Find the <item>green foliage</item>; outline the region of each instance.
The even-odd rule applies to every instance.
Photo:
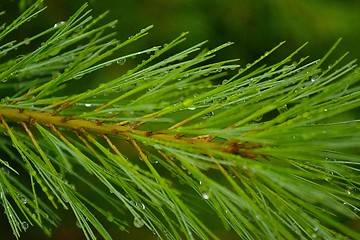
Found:
[[[146,35],[151,27],[146,28],[122,42],[116,40],[112,29],[116,22],[100,24],[106,14],[93,19],[85,5],[66,21],[55,24],[52,28],[20,41],[6,41],[13,32],[38,14],[42,1],[38,1],[18,18],[0,31],[2,61],[0,65],[1,95],[0,114],[1,154],[0,189],[1,203],[16,238],[30,226],[37,225],[47,234],[59,224],[58,209],[63,208],[72,211],[87,239],[95,239],[98,232],[104,239],[112,239],[107,229],[108,223],[125,232],[133,225],[137,228],[146,227],[161,239],[220,239],[216,232],[222,229],[233,232],[243,239],[360,239],[360,233],[343,223],[348,220],[359,221],[359,156],[360,122],[349,111],[360,107],[359,72],[354,61],[341,65],[346,53],[333,63],[325,62],[338,43],[320,60],[312,61],[296,56],[303,46],[280,62],[269,66],[258,64],[283,44],[267,52],[260,59],[240,69],[236,59],[212,63],[211,59],[220,50],[232,44],[228,43],[211,50],[204,49],[204,42],[174,54],[168,52],[186,39],[184,34],[167,44],[124,55],[112,57],[117,52]],[[142,61],[111,80],[92,87],[89,82],[93,72],[113,64],[124,68],[135,57],[141,57]],[[13,54],[16,50],[42,40],[37,48],[27,53]],[[81,82],[81,89],[74,89],[74,84]]]

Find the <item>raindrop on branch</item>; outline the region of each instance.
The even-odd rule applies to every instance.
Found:
[[[110,213],[108,213],[107,218],[107,219],[109,222],[113,222],[114,220],[114,218],[112,214]]]
[[[280,114],[286,112],[288,109],[287,104],[284,104],[284,105],[278,108],[278,111]]]
[[[261,115],[257,116],[257,117],[253,119],[253,121],[258,122],[262,120],[263,116],[264,115]]]
[[[21,225],[22,229],[27,230],[29,226],[29,224],[28,223],[24,221],[24,222],[21,223]]]
[[[203,193],[202,196],[205,200],[208,200],[210,198],[209,193]]]
[[[315,82],[319,77],[319,75],[315,75],[311,77],[311,82]]]
[[[214,112],[210,112],[208,113],[203,116],[203,119],[208,119],[214,115]]]
[[[23,196],[19,198],[21,199],[20,200],[24,205],[27,204],[27,199]]]
[[[126,59],[122,58],[124,59],[119,59],[115,62],[120,65],[124,65],[126,63]]]
[[[135,216],[134,221],[133,223],[136,228],[140,228],[144,226],[144,222],[141,218],[137,217],[136,218]]]
[[[146,208],[144,204],[140,202],[135,202],[135,207],[136,205],[139,209],[144,210],[146,209],[144,208]]]
[[[61,26],[65,24],[65,22],[63,21],[61,21],[59,22],[53,25],[55,26],[52,26],[56,29],[61,27]]]

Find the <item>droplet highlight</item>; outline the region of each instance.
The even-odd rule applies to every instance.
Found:
[[[134,217],[134,222],[133,223],[136,228],[140,228],[144,226],[144,222],[141,218],[137,217],[135,219]]]

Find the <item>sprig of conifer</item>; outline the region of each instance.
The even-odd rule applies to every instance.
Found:
[[[211,58],[220,50],[232,44],[228,42],[214,49],[204,49],[204,42],[177,53],[168,52],[186,39],[184,34],[164,45],[122,55],[123,48],[148,34],[149,27],[123,41],[116,40],[112,28],[116,22],[101,23],[106,13],[94,19],[84,5],[66,21],[58,22],[51,28],[22,40],[7,40],[12,33],[41,12],[42,1],[38,1],[18,18],[1,30],[0,65],[1,96],[0,113],[1,155],[0,188],[1,204],[16,238],[30,226],[37,225],[47,234],[51,233],[50,228],[60,224],[57,209],[64,208],[73,212],[79,226],[87,239],[96,239],[96,231],[105,239],[112,239],[107,228],[107,221],[125,231],[133,225],[138,228],[147,227],[161,239],[219,239],[216,233],[219,228],[234,232],[242,239],[333,239],[360,238],[359,233],[344,223],[345,219],[359,221],[359,155],[360,123],[356,114],[349,116],[360,105],[359,72],[354,61],[341,65],[346,54],[331,64],[325,63],[338,43],[320,60],[312,61],[296,56],[304,45],[283,60],[270,66],[260,65],[263,59],[280,47],[283,42],[244,68],[240,68],[236,59],[211,63]],[[92,87],[88,83],[91,73],[113,64],[125,65],[136,56],[144,56],[142,61],[114,79]],[[22,47],[43,40],[33,51],[17,53]],[[74,89],[72,83],[82,82],[82,88]],[[133,222],[126,221],[128,215],[132,215]],[[11,52],[19,57],[7,58]]]

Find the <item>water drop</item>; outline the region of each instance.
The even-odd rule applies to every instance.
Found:
[[[222,81],[222,84],[226,84],[230,82],[228,79],[226,79]]]
[[[249,86],[254,86],[256,83],[256,79],[252,78],[250,79],[249,80]]]
[[[117,62],[117,64],[122,65],[124,65],[126,61],[126,60],[124,57],[123,59],[119,59],[115,62]]]
[[[282,69],[284,71],[285,71],[289,70],[290,66],[286,65],[284,65]]]
[[[317,238],[317,234],[315,233],[314,232],[311,236],[312,239],[316,239]]]
[[[52,26],[56,29],[61,27],[61,26],[65,24],[65,22],[63,21],[61,21],[59,22],[53,25],[55,26]]]
[[[82,78],[83,76],[83,74],[77,74],[79,75],[75,75],[73,78],[77,80]]]
[[[135,205],[136,206],[141,209],[144,210],[146,209],[144,208],[146,208],[144,204],[140,202],[136,202]]]
[[[27,199],[23,196],[19,198],[21,199],[20,200],[24,205],[27,204]]]
[[[308,112],[304,112],[302,115],[303,118],[308,118],[310,115],[310,113]]]
[[[58,78],[61,74],[60,72],[53,72],[52,75],[52,79],[54,79]]]
[[[205,200],[208,200],[210,196],[209,195],[208,193],[203,193],[202,196]]]
[[[78,228],[82,228],[83,226],[81,222],[80,221],[76,221],[76,225]]]
[[[206,114],[203,116],[203,119],[207,119],[211,118],[214,114],[214,112],[210,112]]]
[[[141,218],[137,217],[136,218],[135,216],[134,221],[133,223],[136,228],[140,228],[144,226],[144,222]]]
[[[319,77],[319,75],[315,75],[311,77],[311,82],[315,82]]]
[[[24,222],[21,223],[21,227],[25,230],[27,230],[29,226],[29,224],[28,223],[24,221]]]
[[[288,110],[287,105],[288,104],[284,104],[284,105],[278,108],[278,111],[280,114],[286,112]]]
[[[114,220],[114,218],[112,214],[110,213],[108,213],[107,218],[107,219],[109,222],[113,222]]]
[[[187,168],[185,166],[182,165],[180,166],[181,168],[182,169],[186,171],[187,171]]]
[[[27,37],[24,41],[25,46],[26,45],[29,45],[30,43],[30,41]]]
[[[346,192],[348,193],[346,194],[352,195],[354,191],[357,191],[355,190],[357,189],[351,187],[347,188]]]
[[[93,105],[89,103],[86,103],[85,106],[87,107],[91,107]]]
[[[263,116],[264,115],[259,115],[261,116],[257,116],[257,117],[253,119],[253,121],[258,122],[262,120]]]
[[[83,28],[83,26],[79,26],[75,28],[74,31],[76,32],[80,32]]]

